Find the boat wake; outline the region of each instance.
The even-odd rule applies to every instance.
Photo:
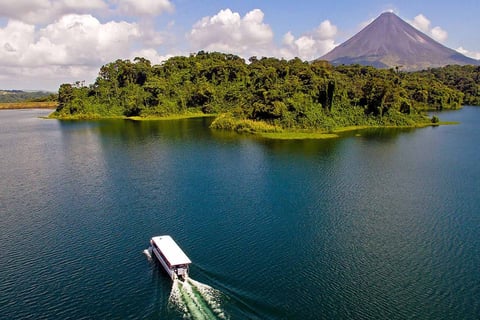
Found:
[[[176,309],[184,315],[184,318],[191,319],[229,319],[222,307],[221,304],[223,294],[219,291],[207,285],[186,277],[186,281],[182,281],[178,279],[174,280],[169,299],[169,307]]]
[[[146,255],[148,260],[151,261],[152,259],[152,248],[150,247],[147,249],[143,250],[143,254],[145,254]]]

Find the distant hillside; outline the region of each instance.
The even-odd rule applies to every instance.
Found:
[[[329,61],[335,65],[343,65],[356,64],[373,66],[379,68],[390,68],[401,67],[401,70],[411,71],[450,65],[479,65],[480,61],[467,57],[452,49],[448,48],[437,42],[425,34],[416,29],[393,13],[385,12],[354,36],[319,59]]]
[[[13,90],[0,90],[0,103],[27,102],[25,101],[35,102],[56,101],[56,94],[49,92],[41,91],[37,91],[29,92],[31,91]]]

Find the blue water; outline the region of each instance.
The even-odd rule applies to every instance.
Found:
[[[407,130],[378,129],[349,133],[339,139],[325,140],[275,141],[208,130],[211,119],[164,121],[61,121],[40,119],[48,110],[0,111],[0,319],[170,319],[216,317],[230,319],[478,319],[480,314],[480,121],[480,108],[466,107],[461,111],[439,113],[441,120],[460,121],[459,125]],[[175,287],[158,264],[144,254],[151,236],[170,234],[193,261],[190,274],[195,283],[190,292],[184,291],[180,303],[171,296],[184,286]]]

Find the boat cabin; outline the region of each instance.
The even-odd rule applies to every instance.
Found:
[[[191,261],[182,250],[176,243],[168,234],[163,236],[158,236],[154,237],[150,240],[152,251],[172,279],[181,278],[185,279],[188,275],[189,264],[191,264]]]

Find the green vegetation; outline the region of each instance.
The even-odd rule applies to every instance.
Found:
[[[406,73],[393,69],[384,70],[358,65],[333,67],[326,61],[304,62],[297,58],[288,61],[274,58],[250,58],[248,63],[238,56],[213,52],[209,53],[201,51],[188,57],[174,57],[159,65],[153,65],[145,58],[135,58],[133,62],[126,60],[118,60],[102,67],[94,84],[87,87],[80,83],[61,85],[58,95],[58,107],[52,117],[64,118],[132,117],[136,119],[154,119],[176,116],[185,117],[201,114],[218,116],[212,124],[212,128],[266,135],[288,136],[293,132],[298,136],[332,133],[339,129],[349,127],[353,128],[387,126],[410,127],[438,123],[439,119],[430,119],[423,112],[427,110],[456,109],[462,106],[464,94],[456,88],[443,83],[440,78],[428,72]]]
[[[441,68],[430,69],[420,73],[432,76],[450,87],[460,91],[464,94],[463,104],[468,105],[480,105],[480,66],[473,66],[469,65],[465,66],[452,65]]]
[[[38,91],[34,91],[30,92],[19,90],[0,90],[0,103],[8,103],[31,102],[56,102],[58,98],[56,94],[50,92]]]

